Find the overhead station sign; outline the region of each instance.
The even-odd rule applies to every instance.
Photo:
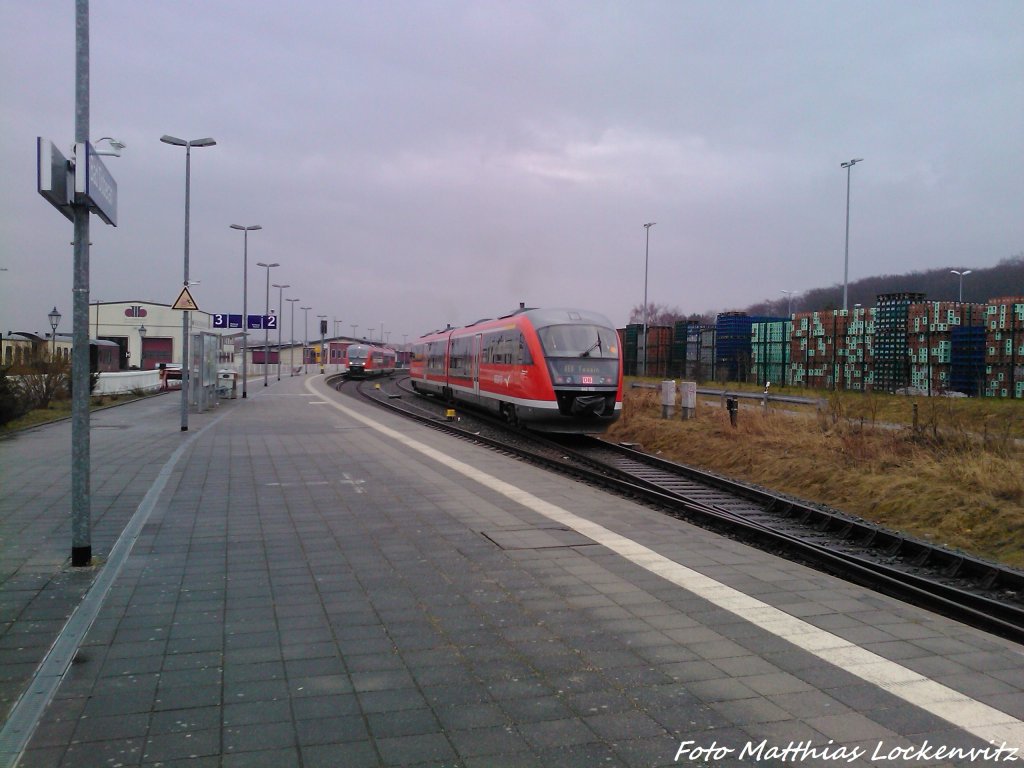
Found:
[[[105,166],[90,142],[76,143],[75,193],[78,200],[90,207],[91,211],[97,214],[108,224],[116,226],[117,191],[116,182]]]
[[[74,202],[74,184],[73,171],[68,160],[52,142],[41,137],[37,137],[37,189],[41,195],[70,220],[74,219],[71,204]]]
[[[278,320],[277,315],[261,315],[251,314],[247,316],[246,328],[249,330],[259,330],[263,329],[274,330],[278,329]],[[212,314],[212,327],[226,329],[238,329],[242,328],[242,314],[224,314]]]
[[[224,329],[242,329],[242,314],[213,314],[212,319],[212,327]]]
[[[247,329],[259,329],[274,330],[278,328],[276,315],[248,315],[247,324]]]
[[[37,188],[40,194],[69,219],[73,220],[73,205],[84,205],[99,216],[108,224],[116,226],[117,184],[90,143],[82,142],[76,144],[73,161],[63,155],[52,142],[37,136]]]

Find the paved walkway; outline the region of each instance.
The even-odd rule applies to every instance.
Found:
[[[806,765],[984,765],[1002,762],[992,752],[953,758],[934,749],[986,748],[989,738],[1024,747],[1024,669],[1018,647],[761,553],[589,488],[346,400],[339,408],[315,375],[250,388],[250,397],[192,417],[190,433],[178,432],[177,397],[161,397],[100,413],[93,419],[93,551],[111,558],[99,567],[77,571],[67,568],[70,426],[56,425],[0,442],[0,505],[3,704],[6,715],[22,691],[41,684],[36,668],[89,588],[97,615],[74,647],[19,766],[185,765],[196,766],[563,766],[750,765],[788,762]],[[912,761],[892,749],[923,750],[932,759]]]

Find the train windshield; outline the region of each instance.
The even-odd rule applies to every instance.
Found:
[[[618,336],[615,330],[595,325],[555,325],[537,329],[553,384],[560,388],[606,389],[618,387]]]
[[[361,345],[350,345],[347,351],[349,362],[363,362],[366,360],[368,352],[368,347]]]
[[[562,358],[568,357],[591,358],[618,358],[618,334],[612,329],[594,325],[553,325],[537,330],[546,356]]]

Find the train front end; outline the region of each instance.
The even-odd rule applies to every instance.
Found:
[[[361,378],[365,377],[369,374],[370,356],[370,346],[363,344],[350,344],[346,351],[346,359],[347,375],[351,378]]]
[[[536,310],[528,313],[542,351],[557,406],[557,413],[537,414],[530,427],[547,431],[600,433],[605,430],[622,414],[622,356],[617,331],[607,318],[597,313],[572,310]]]

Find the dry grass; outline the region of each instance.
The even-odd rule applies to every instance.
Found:
[[[1024,412],[1022,404],[1013,402],[1014,412],[1004,412],[1005,403],[995,403],[991,413],[973,404],[970,409],[956,408],[964,401],[940,401],[918,406],[918,430],[907,424],[882,424],[882,404],[851,396],[836,398],[817,413],[771,410],[765,414],[758,405],[741,406],[737,427],[731,427],[726,410],[700,402],[695,420],[661,420],[657,394],[649,390],[627,390],[623,418],[608,432],[607,439],[642,443],[645,449],[678,461],[830,506],[933,542],[1022,568],[1024,561],[1024,448],[1010,437]]]
[[[26,429],[71,417],[71,401],[68,397],[60,400],[52,400],[48,408],[33,409],[21,417],[0,427],[0,435],[11,434]],[[150,396],[154,393],[124,393],[115,395],[94,396],[90,398],[90,412],[113,405],[122,404],[144,397]]]

